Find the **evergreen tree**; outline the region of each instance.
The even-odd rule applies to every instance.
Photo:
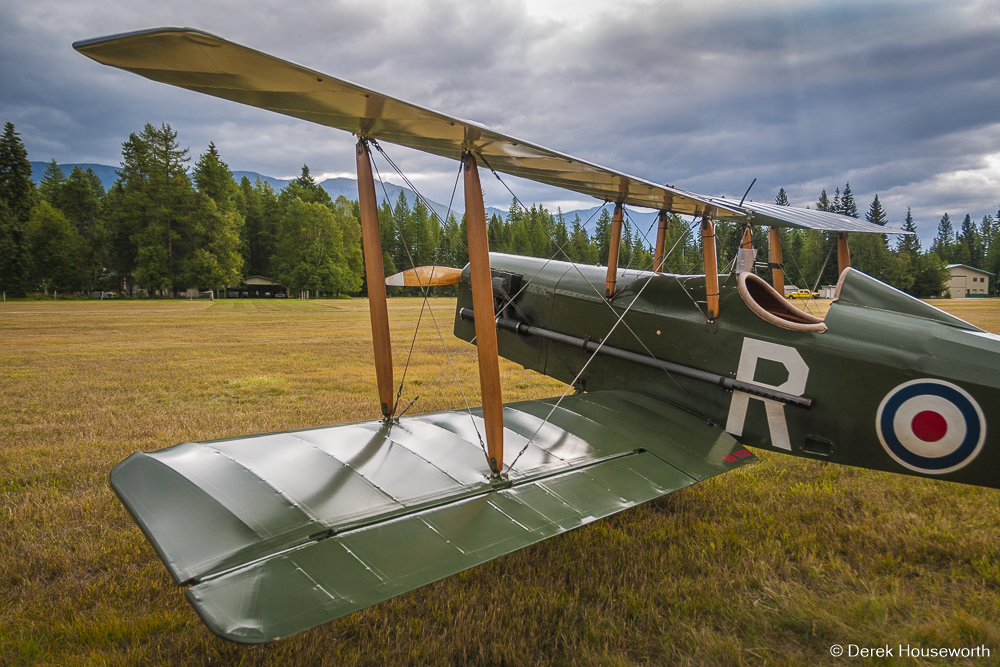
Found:
[[[909,206],[903,227],[903,231],[913,232],[913,234],[905,235],[900,235],[897,247],[897,253],[908,255],[913,262],[921,253],[921,246],[919,238],[916,233],[917,229]]]
[[[839,208],[835,211],[847,216],[858,218],[859,214],[849,183],[847,183],[842,194],[839,195]]]
[[[774,203],[778,205],[785,206],[789,206],[789,203],[785,189],[782,187],[775,198]],[[823,196],[825,196],[825,189],[823,192]]]
[[[882,206],[877,193],[876,192],[865,219],[869,222],[881,226],[885,226],[888,220],[887,216]],[[849,195],[849,190],[845,190],[845,199],[848,193]]]
[[[147,123],[141,133],[131,135],[123,145],[123,159],[118,182],[109,197],[109,204],[114,212],[108,217],[114,257],[110,261],[122,277],[133,275],[138,284],[149,290],[171,291],[184,286],[184,260],[193,249],[192,218],[197,196],[187,173],[188,150],[179,148],[176,132],[166,123],[157,128]]]
[[[985,258],[983,242],[976,224],[972,220],[971,215],[967,214],[964,219],[956,239],[955,262],[978,268],[982,268]]]
[[[62,185],[66,182],[66,177],[64,172],[53,158],[47,165],[38,186],[38,193],[40,197],[49,203],[54,207],[61,208],[61,195]]]
[[[244,176],[240,183],[239,209],[244,218],[240,244],[244,267],[244,276],[260,276],[271,277],[270,258],[275,254],[279,213],[278,196],[270,185],[258,178],[251,186],[248,178]]]
[[[0,143],[0,203],[5,210],[0,218],[0,290],[13,295],[23,295],[28,287],[28,275],[30,260],[27,253],[25,234],[30,212],[34,204],[36,193],[31,177],[31,169],[26,150],[12,123],[6,121]]]
[[[213,142],[210,142],[208,149],[199,159],[192,173],[193,179],[199,193],[212,199],[221,210],[228,210],[232,205],[238,187],[228,164],[221,160],[218,151]]]
[[[14,217],[19,220],[26,221],[34,204],[35,187],[31,179],[32,172],[27,152],[12,123],[6,121],[3,134],[0,138],[0,200],[6,204]]]
[[[602,208],[595,226],[594,239],[597,250],[597,264],[607,266],[609,257],[610,247],[610,236],[612,224],[612,217],[607,208]]]
[[[59,207],[76,230],[80,238],[80,256],[78,266],[81,276],[81,287],[85,292],[95,288],[105,266],[107,257],[104,212],[105,191],[98,176],[89,168],[85,171],[79,166],[75,166],[61,187],[59,197],[60,203]]]
[[[597,250],[589,237],[580,217],[577,213],[572,223],[572,229],[570,233],[570,242],[561,254],[560,259],[569,259],[569,261],[587,264],[597,264]]]
[[[283,189],[280,197],[282,210],[294,199],[298,198],[308,203],[320,203],[332,208],[333,201],[328,192],[315,182],[310,173],[308,166],[304,164],[300,176]]]
[[[889,251],[885,234],[859,233],[849,235],[848,241],[850,249],[852,266],[874,277],[887,282],[892,282],[890,275],[893,263]],[[887,221],[887,216],[876,193],[866,215],[866,220],[874,225],[884,226]],[[847,185],[841,200],[842,207],[847,202],[854,202]]]
[[[817,209],[821,211],[831,212],[835,210],[833,204],[830,200],[825,189],[823,189],[819,198],[817,202]]]
[[[939,222],[937,234],[931,246],[930,252],[934,253],[939,259],[947,264],[951,262],[953,256],[954,236],[953,227],[948,213],[945,213]]]
[[[185,261],[185,275],[187,286],[213,289],[239,285],[243,280],[244,258],[241,247],[241,239],[245,225],[245,218],[237,204],[238,197],[243,193],[234,181],[232,173],[227,164],[221,160],[214,143],[210,143],[208,149],[199,159],[193,171],[194,180],[198,190],[197,207],[193,210],[191,229],[191,251]]]
[[[985,246],[986,258],[984,262],[984,269],[992,275],[988,286],[994,294],[998,292],[998,277],[1000,277],[1000,219],[995,219],[988,215],[989,223],[984,218],[983,227],[983,234],[985,241]]]

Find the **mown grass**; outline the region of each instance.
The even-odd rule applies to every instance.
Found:
[[[204,628],[107,485],[107,472],[128,454],[181,442],[377,417],[366,301],[7,302],[0,310],[0,664],[330,664],[833,665],[860,661],[829,654],[831,644],[954,646],[987,645],[994,656],[974,665],[1000,662],[1000,496],[996,491],[853,469],[762,453],[760,462],[263,648],[238,646],[219,640]],[[409,370],[407,397],[425,388],[444,363],[440,342],[426,312]],[[450,335],[455,300],[439,299],[431,302],[446,344],[456,361],[469,401],[478,402],[474,350]],[[505,400],[556,395],[563,385],[502,361]],[[422,302],[413,298],[390,301],[398,380]],[[1000,302],[995,299],[934,302],[992,331],[1000,332]],[[459,407],[463,400],[448,372],[415,404],[414,412]],[[923,664],[919,660],[896,659],[863,664]]]

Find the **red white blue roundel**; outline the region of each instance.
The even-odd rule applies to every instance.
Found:
[[[986,424],[983,412],[972,396],[958,386],[941,380],[919,379],[900,384],[886,395],[879,407],[876,420],[877,434],[883,446],[892,458],[908,469],[927,474],[943,474],[963,468],[978,455],[984,444],[986,433]]]

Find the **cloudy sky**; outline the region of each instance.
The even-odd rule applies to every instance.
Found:
[[[299,0],[295,3],[119,0],[5,0],[0,6],[0,121],[13,121],[33,160],[119,164],[121,142],[147,122],[171,124],[195,159],[212,140],[232,168],[289,178],[308,163],[314,175],[354,175],[353,140],[345,133],[156,83],[97,64],[71,50],[75,40],[159,26],[192,26],[361,85],[645,178],[705,194],[737,196],[757,177],[751,198],[769,201],[784,186],[793,204],[804,206],[849,181],[863,210],[877,192],[897,225],[911,206],[923,240],[932,237],[940,215],[981,217],[1000,208],[1000,3],[975,0],[942,2],[705,0],[673,2],[378,0]],[[447,203],[454,182],[456,164],[396,147],[390,153],[427,197]],[[569,210],[595,204],[574,194],[512,180],[519,198]],[[487,204],[506,209],[511,197],[492,180],[483,178]]]

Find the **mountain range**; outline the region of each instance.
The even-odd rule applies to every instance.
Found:
[[[58,165],[67,176],[77,166],[84,170],[89,168],[93,170],[106,190],[113,186],[118,177],[117,168],[106,165],[90,163],[67,163]],[[342,194],[349,199],[356,200],[358,196],[357,180],[348,178],[330,178],[319,183],[320,187],[327,191],[334,200]],[[395,203],[402,190],[409,206],[413,207],[417,200],[416,194],[408,188],[385,182],[385,191],[378,187],[377,197],[380,205],[387,197],[391,205]],[[257,178],[268,184],[275,190],[281,192],[293,179],[281,179],[253,172],[253,171],[233,171],[234,179],[239,183],[245,176],[252,184]],[[30,163],[32,171],[32,180],[38,185],[47,167],[47,162],[34,161]],[[425,199],[425,203],[443,219],[447,212],[447,206],[434,201]],[[492,207],[486,207],[486,215],[489,217],[496,213],[506,218],[507,211]],[[462,211],[458,211],[455,216],[460,216]]]

